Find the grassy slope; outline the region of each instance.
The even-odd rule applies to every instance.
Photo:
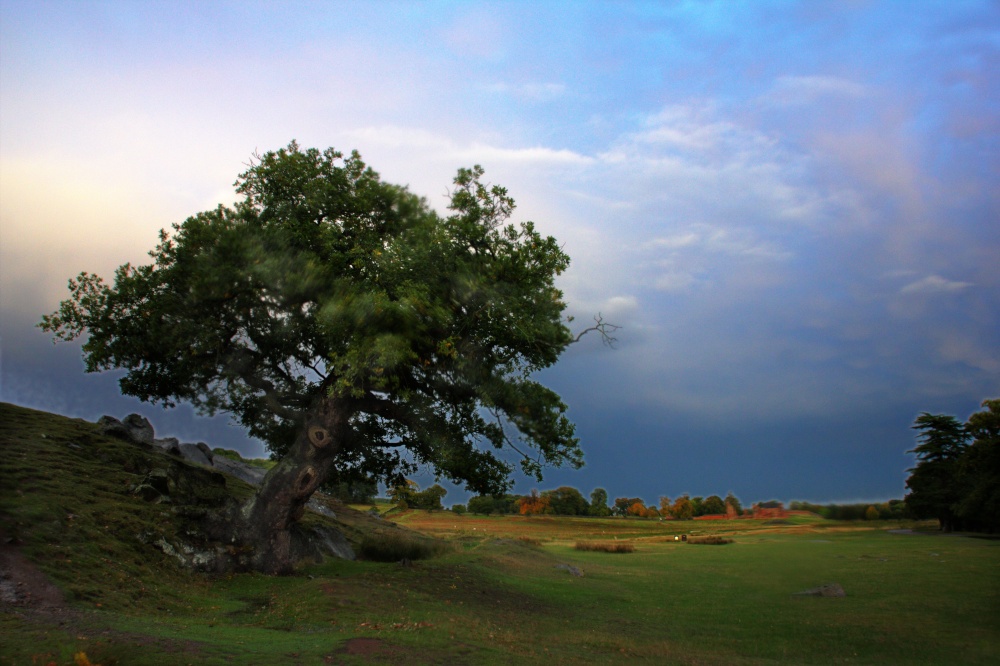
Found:
[[[94,664],[455,663],[845,663],[992,663],[997,658],[1000,629],[1000,543],[983,540],[934,536],[905,536],[822,521],[770,526],[750,521],[670,523],[634,520],[455,516],[449,513],[410,512],[396,518],[402,525],[450,541],[451,553],[409,566],[331,560],[284,578],[244,575],[216,577],[184,571],[149,543],[151,533],[168,537],[186,525],[168,506],[143,503],[128,492],[154,460],[136,447],[98,436],[91,424],[0,404],[0,528],[67,594],[67,608],[48,612],[0,607],[0,664],[73,663],[73,655],[83,650]],[[636,544],[636,553],[624,555],[574,551],[574,541],[618,538]],[[391,525],[336,507],[350,538]],[[737,543],[725,546],[696,546],[674,543],[674,532],[733,535]],[[793,597],[791,593],[826,582],[841,582],[849,596],[843,600]],[[580,579],[554,566],[568,562],[586,571]],[[250,489],[231,480],[229,490],[243,494]],[[518,540],[522,535],[543,542],[539,547]]]

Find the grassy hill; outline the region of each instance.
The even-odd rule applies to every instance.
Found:
[[[823,663],[910,664],[995,663],[1000,645],[1000,542],[927,534],[894,534],[887,530],[911,525],[838,523],[815,518],[768,525],[761,521],[673,521],[540,517],[483,517],[413,511],[378,519],[328,500],[336,521],[309,513],[307,520],[337,526],[362,554],[395,543],[420,545],[435,557],[405,563],[324,559],[283,578],[249,574],[217,575],[186,570],[163,544],[182,544],[197,527],[198,511],[252,490],[233,478],[222,484],[210,473],[163,454],[100,435],[93,424],[0,403],[0,664],[373,664],[640,663],[725,664]],[[136,489],[156,469],[169,469],[181,490],[170,504],[147,501]],[[847,590],[846,598],[803,597],[794,593],[833,581]],[[723,536],[735,542],[721,547],[674,542],[678,533]],[[631,554],[575,550],[579,541],[630,543]]]

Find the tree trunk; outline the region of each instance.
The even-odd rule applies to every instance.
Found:
[[[237,566],[266,573],[279,574],[290,573],[295,563],[295,555],[291,529],[304,513],[305,505],[316,489],[326,478],[343,443],[349,415],[343,404],[332,398],[324,398],[311,412],[291,449],[266,475],[256,493],[232,516],[229,528]]]

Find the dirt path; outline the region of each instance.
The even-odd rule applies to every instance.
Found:
[[[57,587],[29,560],[20,551],[7,537],[0,535],[0,605],[25,608],[42,611],[66,610],[66,602],[61,590]]]

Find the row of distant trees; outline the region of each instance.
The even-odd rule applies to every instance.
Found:
[[[1000,399],[983,401],[984,410],[973,414],[965,424],[948,415],[922,413],[912,427],[919,431],[918,444],[910,453],[916,454],[918,461],[906,483],[909,492],[904,499],[880,503],[818,504],[802,501],[790,502],[789,510],[811,512],[831,520],[861,520],[938,518],[942,530],[1000,531]],[[618,497],[611,504],[605,489],[595,488],[587,500],[577,488],[563,486],[553,490],[533,491],[529,495],[474,496],[466,504],[454,504],[454,513],[586,516],[611,516],[649,518],[691,519],[709,515],[741,516],[745,513],[740,501],[731,491],[725,498],[715,495],[704,497],[684,494],[674,499],[662,495],[657,503],[647,504],[642,498]],[[422,491],[412,480],[389,491],[390,499],[399,507],[442,511],[446,490],[437,483]],[[364,503],[374,500],[377,489],[375,482],[354,481],[328,484],[327,490],[345,502]],[[781,506],[775,501],[758,503],[758,507]]]
[[[974,412],[964,424],[951,415],[921,413],[912,427],[920,432],[918,446],[908,452],[916,454],[918,461],[906,483],[910,491],[904,501],[917,518],[937,518],[943,531],[957,530],[995,532],[1000,531],[1000,398],[982,402],[983,411]]]
[[[823,505],[802,501],[792,501],[788,508],[792,511],[806,511],[814,513],[831,520],[868,520],[891,519],[902,519],[914,517],[903,500],[894,499],[884,503],[827,504]]]
[[[687,520],[712,515],[724,515],[734,518],[751,513],[731,491],[725,498],[715,495],[704,497],[684,494],[672,500],[666,496],[660,496],[658,504],[646,504],[642,498],[618,497],[609,506],[608,493],[602,488],[593,489],[588,501],[578,489],[566,485],[553,490],[533,491],[529,495],[510,494],[499,496],[482,495],[471,497],[467,504],[455,504],[450,509],[457,514],[468,513],[486,515],[543,515],[650,518]],[[859,520],[902,519],[914,516],[904,500],[891,500],[884,503],[818,504],[802,501],[790,502],[789,510],[811,512],[832,520]],[[389,498],[397,507],[431,510],[444,510],[443,499],[448,492],[437,483],[422,491],[412,480],[389,491]],[[369,493],[368,498],[355,503],[370,502],[374,495],[373,487],[356,485],[351,487]],[[783,506],[779,501],[773,500],[754,504],[758,508],[777,508]]]
[[[738,498],[730,492],[724,499],[715,494],[706,498],[685,494],[673,500],[665,496],[659,497],[659,504],[646,504],[642,498],[618,497],[610,505],[607,490],[598,487],[590,493],[589,500],[575,487],[563,486],[556,489],[542,491],[532,490],[529,495],[507,494],[502,496],[482,495],[471,497],[467,504],[454,504],[451,509],[456,513],[534,515],[590,516],[599,517],[609,516],[688,519],[711,514],[727,514],[734,517],[743,514],[743,508]],[[389,495],[391,501],[399,507],[439,510],[443,509],[442,500],[448,491],[436,484],[423,491],[412,481],[407,482],[390,490]]]

